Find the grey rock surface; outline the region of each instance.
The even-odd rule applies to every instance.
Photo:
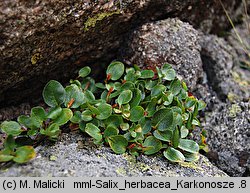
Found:
[[[201,48],[198,39],[198,33],[190,24],[183,22],[176,18],[169,19],[148,23],[143,25],[132,33],[130,41],[128,43],[128,48],[125,53],[127,59],[126,62],[130,64],[136,64],[140,66],[146,67],[150,67],[166,63],[170,63],[177,72],[179,76],[183,78],[191,89],[194,89],[197,83],[197,81],[202,75],[202,62],[200,56],[200,52]]]
[[[10,168],[0,169],[0,176],[6,176],[10,177],[19,176],[34,176],[38,177],[43,176],[43,177],[52,176],[62,177],[66,176],[85,177],[105,177],[128,176],[154,176],[177,177],[197,177],[228,176],[223,172],[209,162],[207,158],[201,155],[198,161],[192,163],[174,164],[169,162],[160,155],[146,156],[143,155],[136,158],[126,154],[120,155],[114,154],[109,148],[101,146],[102,147],[95,147],[89,140],[78,133],[63,134],[60,140],[54,145],[50,145],[40,146],[36,148],[37,153],[37,157],[30,162],[22,165],[13,164]]]
[[[207,113],[206,118],[206,123],[205,128],[208,132],[208,137],[207,141],[211,151],[208,155],[210,159],[214,161],[218,167],[232,176],[238,176],[249,175],[250,163],[250,102],[240,102],[242,103],[230,104],[223,104],[217,105],[217,108],[214,108],[213,112]]]

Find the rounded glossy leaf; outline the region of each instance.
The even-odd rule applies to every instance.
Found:
[[[61,105],[65,100],[66,92],[64,88],[58,81],[52,80],[51,79],[46,85],[43,90],[43,93],[42,93],[44,101],[48,106],[53,107]]]
[[[162,71],[165,81],[166,80],[170,81],[175,79],[176,75],[176,74],[175,70],[171,68],[172,69],[169,69]]]
[[[17,136],[22,132],[21,126],[16,122],[14,121],[4,121],[0,126],[1,130],[8,135]]]
[[[97,107],[97,108],[100,113],[100,114],[96,116],[97,119],[102,120],[107,119],[112,113],[112,106],[108,104],[104,103],[103,103],[101,104]]]
[[[181,133],[181,138],[186,138],[188,135],[189,134],[189,130],[184,126],[182,126],[180,131]]]
[[[170,91],[174,94],[172,95],[176,95],[175,96],[179,94],[182,88],[182,86],[180,80],[177,79],[173,81],[170,86]]]
[[[86,125],[85,132],[95,139],[95,140],[100,141],[102,140],[102,134],[99,132],[101,132],[99,128],[92,123],[87,123]]]
[[[117,128],[112,125],[108,127],[107,127],[104,132],[104,137],[106,138],[114,135],[118,135],[119,131]]]
[[[107,76],[109,75],[111,76],[111,80],[118,80],[123,75],[124,71],[124,64],[120,62],[116,61],[114,62],[112,62],[108,67],[106,72]]]
[[[97,83],[94,85],[98,88],[102,89],[106,89],[105,85],[102,83]]]
[[[47,128],[45,130],[43,129],[40,130],[40,133],[47,136],[52,140],[56,139],[60,133],[61,132],[58,124],[54,123],[52,124]]]
[[[82,69],[80,69],[79,73],[79,77],[82,77],[83,78],[89,75],[91,71],[91,68],[88,66],[83,67]]]
[[[187,139],[180,139],[178,147],[181,149],[190,153],[197,153],[199,150],[199,145],[195,142],[191,140]]]
[[[145,147],[144,150],[144,152],[146,155],[150,155],[158,152],[162,148],[162,144],[160,140],[159,140],[153,136],[150,136],[146,138],[143,144],[143,147]]]
[[[151,96],[152,98],[155,97],[161,96],[166,89],[167,88],[163,85],[157,85],[153,87],[151,91]]]
[[[82,113],[79,111],[75,111],[72,118],[69,120],[73,123],[80,123],[82,120]]]
[[[141,125],[143,135],[144,134],[146,134],[151,131],[152,127],[151,122],[151,120],[144,117],[145,118],[140,119],[138,123]]]
[[[131,109],[132,108],[139,105],[141,101],[142,97],[142,94],[140,90],[136,88],[137,89],[134,89],[133,93],[133,97],[129,104],[130,104]]]
[[[197,161],[199,158],[199,154],[197,153],[192,153],[184,152],[185,160],[185,161],[190,162]]]
[[[206,103],[204,101],[200,100],[198,102],[198,111],[199,111],[205,108],[206,107]]]
[[[173,118],[173,113],[171,109],[169,108],[164,108],[166,109],[161,109],[156,112],[155,113],[152,118],[152,125],[158,129],[160,131],[164,131],[172,127],[174,119]]]
[[[129,125],[128,123],[121,123],[120,126],[120,128],[124,131],[128,130],[130,126]]]
[[[61,114],[62,110],[62,108],[60,107],[54,107],[53,109],[52,107],[48,113],[47,118],[54,120],[55,119]]]
[[[121,115],[111,115],[108,119],[104,120],[104,123],[106,126],[113,125],[116,127],[117,127],[121,126],[119,125],[123,123],[123,119]]]
[[[95,103],[95,98],[94,94],[90,91],[89,90],[85,90],[84,93],[85,100],[91,104]]]
[[[192,97],[187,97],[185,101],[185,108],[190,108],[196,104],[196,99]]]
[[[144,79],[153,78],[154,76],[154,72],[151,70],[143,70],[142,72],[141,70],[141,74],[140,78]]]
[[[7,154],[3,154],[1,150],[0,155],[0,162],[6,162],[11,161],[14,157],[14,156]]]
[[[54,123],[56,123],[60,126],[65,124],[72,118],[73,114],[71,110],[67,108],[63,108],[61,113],[54,121]]]
[[[31,117],[35,119],[39,122],[41,123],[42,122],[46,120],[46,113],[43,107],[38,107],[40,106],[36,107],[35,107],[31,109]]]
[[[77,85],[73,84],[71,85],[66,87],[66,94],[65,103],[64,103],[66,107],[71,108],[78,108],[78,107],[86,102],[84,93],[83,93]]]
[[[175,162],[184,162],[185,160],[185,158],[183,154],[179,151],[171,147],[167,147],[169,148],[163,152],[164,156],[170,161]]]
[[[17,147],[15,158],[14,156],[13,161],[17,162],[18,163],[25,163],[32,159],[36,157],[36,153],[33,147],[31,146],[23,146],[18,148]]]
[[[114,135],[108,138],[108,142],[111,148],[115,153],[120,154],[125,153],[126,149],[127,145],[128,147],[128,142],[126,138],[124,136],[120,135]]]
[[[19,123],[27,128],[32,129],[36,129],[40,127],[42,123],[42,122],[35,119],[36,118],[25,116],[26,115],[21,115],[18,117],[18,121]]]
[[[136,106],[132,108],[130,114],[130,121],[135,122],[139,121],[140,119],[144,117],[144,111],[143,107],[139,106]]]
[[[153,133],[154,137],[162,141],[170,142],[172,138],[172,133],[174,133],[170,130],[162,131],[155,130]]]
[[[133,95],[131,90],[126,90],[122,92],[119,96],[117,100],[118,104],[120,105],[129,103],[132,98]]]
[[[162,98],[164,102],[164,104],[165,106],[170,105],[173,101],[174,95],[170,92],[169,91],[165,93]]]

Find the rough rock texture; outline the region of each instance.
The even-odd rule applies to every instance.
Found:
[[[161,156],[141,156],[137,158],[127,155],[128,154],[118,155],[114,154],[109,148],[103,147],[93,147],[92,143],[88,141],[89,139],[83,137],[79,134],[73,133],[75,134],[63,134],[61,140],[52,146],[40,146],[36,148],[38,155],[34,160],[26,164],[18,166],[19,165],[13,165],[12,167],[5,170],[0,170],[0,176],[6,176],[10,177],[15,176],[37,176],[35,177],[44,176],[42,177],[51,176],[66,176],[89,177],[105,177],[128,176],[151,176],[180,177],[196,177],[227,176],[227,175],[209,162],[208,159],[201,155],[199,160],[197,162],[189,164],[171,164]]]
[[[225,104],[217,106],[212,113],[206,115],[206,123],[205,127],[208,131],[208,138],[207,142],[211,151],[208,155],[219,167],[221,169],[227,173],[232,176],[246,176],[250,174],[250,102],[243,102],[239,103],[226,105]]]
[[[71,77],[74,77],[76,70],[85,65],[92,65],[95,69],[96,76],[102,69],[102,63],[106,64],[115,58],[120,46],[124,44],[124,38],[128,32],[140,25],[147,22],[173,17],[178,17],[208,32],[219,32],[230,24],[226,22],[226,17],[219,1],[189,0],[184,1],[180,0],[172,0],[168,1],[162,0],[123,0],[121,6],[116,0],[105,1],[53,0],[34,0],[30,1],[22,0],[0,0],[0,106],[7,106],[11,104],[27,101],[31,101],[40,97],[42,88],[49,79],[56,79],[65,82]],[[241,5],[242,0],[222,0],[231,17],[236,18],[238,14],[237,10]]]
[[[214,35],[200,35],[200,43],[202,48],[201,55],[204,71],[206,72],[208,83],[217,94],[217,95],[220,100],[225,102],[228,97],[229,93],[239,96],[241,100],[249,98],[250,91],[249,87],[244,88],[234,80],[233,73],[233,68],[237,63],[238,59],[238,55],[237,55],[235,50],[225,40]]]
[[[165,63],[169,63],[173,65],[179,76],[186,80],[188,86],[192,89],[196,88],[197,81],[202,75],[202,62],[200,56],[200,47],[198,39],[198,33],[190,24],[183,22],[176,18],[173,18],[145,24],[131,34],[131,40],[128,41],[128,49],[124,52],[127,57],[126,63],[132,64],[136,64],[143,67],[161,65]]]

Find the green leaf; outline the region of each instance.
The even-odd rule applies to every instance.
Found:
[[[182,88],[182,86],[180,80],[177,79],[173,81],[172,82],[170,85],[170,91],[174,94],[172,95],[176,95],[174,96],[178,95]]]
[[[83,67],[82,69],[80,69],[79,73],[79,77],[82,77],[83,78],[89,75],[91,71],[91,68],[88,66]]]
[[[124,131],[128,130],[130,126],[129,125],[128,123],[121,123],[120,126],[120,128]]]
[[[120,79],[124,72],[124,64],[120,62],[116,61],[114,62],[113,62],[109,65],[107,69],[106,74],[111,76],[111,80],[115,80],[113,81]]]
[[[150,136],[146,138],[143,144],[144,145],[142,146],[147,148],[144,148],[144,152],[146,155],[150,155],[158,152],[162,148],[162,144],[160,140],[159,140],[153,136]]]
[[[104,124],[107,126],[111,125],[111,124],[115,126],[115,127],[119,127],[123,122],[123,119],[121,115],[111,115],[110,117],[105,120],[104,119]]]
[[[13,121],[4,121],[0,126],[1,130],[8,135],[17,136],[20,134],[21,134],[22,130],[20,125],[17,122]]]
[[[187,97],[185,101],[185,108],[190,108],[196,104],[196,99],[192,97]]]
[[[206,103],[204,101],[200,100],[198,102],[198,111],[199,111],[205,108],[206,107]]]
[[[139,121],[140,119],[144,117],[144,111],[143,107],[139,106],[136,106],[132,108],[130,114],[130,121],[135,122]]]
[[[170,142],[172,138],[172,133],[174,133],[170,130],[162,131],[155,130],[153,133],[154,137],[162,141]]]
[[[145,134],[146,134],[151,131],[152,128],[151,121],[150,119],[143,117],[145,118],[140,119],[138,123],[141,125],[142,129],[142,133]]]
[[[199,154],[197,153],[192,153],[184,152],[185,161],[189,162],[193,162],[198,160],[199,158]]]
[[[190,153],[197,153],[199,150],[199,145],[195,142],[193,140],[185,139],[180,139],[180,141],[178,147],[181,149]]]
[[[49,137],[49,139],[53,140],[57,138],[60,133],[61,132],[58,124],[56,123],[51,124],[48,128],[44,129],[41,129],[40,132],[42,135],[45,135]]]
[[[129,104],[130,104],[131,109],[132,108],[139,105],[141,101],[142,97],[142,94],[140,90],[136,88],[137,89],[134,89],[133,93],[133,97]]]
[[[140,76],[136,75],[136,72],[134,68],[130,68],[126,70],[126,74],[124,78],[126,81],[130,81],[135,82],[139,77]]]
[[[180,136],[181,138],[180,133],[180,132],[177,126],[173,132],[173,133],[172,137],[171,142],[174,148],[177,148],[179,144],[180,140]]]
[[[6,139],[4,141],[4,146],[6,151],[4,152],[8,152],[9,150],[9,152],[13,152],[15,147],[16,147],[15,140],[13,136],[12,135],[8,135]]]
[[[165,109],[161,109],[157,111],[156,111],[152,118],[152,125],[160,131],[164,131],[171,128],[173,124],[173,113],[171,109],[169,108],[163,108]]]
[[[20,115],[18,118],[18,121],[19,123],[27,128],[34,129],[36,129],[40,127],[42,122],[40,122],[34,118],[33,117],[29,117],[24,115]]]
[[[81,90],[77,85],[73,84],[71,85],[66,87],[66,96],[65,101],[64,103],[65,107],[72,108],[78,108],[78,107],[86,102],[84,93]]]
[[[64,88],[58,81],[52,80],[51,79],[46,85],[43,90],[43,93],[42,93],[44,101],[48,106],[53,107],[61,105],[65,100],[66,92]]]
[[[106,89],[105,85],[102,83],[97,83],[94,85],[98,88],[102,89]]]
[[[36,153],[33,147],[31,146],[24,146],[17,148],[15,157],[14,156],[13,161],[17,162],[18,163],[25,163],[36,157]]]
[[[61,113],[54,121],[54,123],[56,123],[60,126],[65,124],[72,118],[73,114],[71,110],[67,108],[63,108]]]
[[[165,81],[166,80],[170,81],[175,79],[176,75],[176,74],[175,70],[171,68],[172,69],[167,69],[162,71]]]
[[[181,138],[186,138],[188,136],[189,132],[189,130],[184,126],[182,126],[181,129],[180,133],[181,131]]]
[[[170,105],[173,101],[174,95],[169,91],[167,91],[163,96],[162,98],[164,102],[165,107],[166,106]]]
[[[60,107],[55,107],[51,108],[47,115],[47,118],[54,120],[55,119],[61,114],[62,110],[62,108]]]
[[[151,78],[150,79],[154,77],[154,72],[151,70],[143,70],[142,72],[141,70],[141,74],[140,78],[145,79]]]
[[[108,142],[111,148],[115,153],[120,154],[125,153],[126,149],[127,145],[128,147],[128,142],[126,138],[121,135],[112,135],[114,136],[110,136],[108,139]]]
[[[131,90],[126,90],[122,91],[122,92],[119,96],[117,100],[118,104],[120,105],[129,103],[132,98],[133,95]]]
[[[85,132],[95,139],[95,140],[100,141],[102,140],[102,134],[100,133],[101,131],[99,128],[92,123],[87,123],[86,125]]]
[[[185,160],[185,158],[183,154],[179,151],[171,147],[167,147],[169,148],[163,152],[164,155],[169,161],[174,162],[184,162]]]
[[[82,113],[79,111],[75,111],[72,118],[69,120],[73,123],[80,123],[82,120]]]
[[[110,126],[109,126],[105,129],[104,133],[104,137],[106,138],[114,135],[118,135],[119,131],[117,128],[112,125]]]
[[[11,161],[14,157],[14,156],[7,154],[4,153],[4,151],[0,151],[0,162],[6,162]]]
[[[87,102],[91,104],[94,104],[95,102],[95,97],[93,93],[89,90],[85,90],[84,92],[84,96]]]
[[[157,85],[153,87],[151,91],[151,96],[152,98],[155,97],[161,96],[166,89],[167,88],[163,85]]]
[[[96,116],[97,119],[102,120],[107,119],[112,113],[112,106],[108,104],[104,103],[103,103],[101,104],[97,107],[97,108],[100,113],[100,114]]]
[[[31,117],[36,119],[39,123],[41,123],[46,120],[46,113],[43,107],[37,106],[39,107],[35,107],[31,109]]]

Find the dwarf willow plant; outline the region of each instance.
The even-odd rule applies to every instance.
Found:
[[[51,140],[56,140],[60,134],[62,126],[70,122],[69,127],[73,130],[79,129],[93,138],[95,144],[108,144],[114,152],[118,154],[122,154],[126,151],[133,155],[138,155],[142,153],[149,155],[161,152],[169,160],[173,162],[193,161],[198,158],[199,145],[191,139],[192,132],[195,127],[201,125],[197,117],[199,111],[205,107],[205,102],[196,99],[193,95],[189,93],[186,84],[182,81],[176,78],[175,70],[167,63],[160,68],[142,70],[136,66],[126,69],[121,62],[115,61],[110,64],[106,71],[106,80],[102,83],[96,83],[89,75],[91,71],[90,67],[85,67],[80,70],[77,80],[71,80],[69,85],[64,88],[59,82],[52,80],[48,82],[43,91],[44,102],[50,107],[47,112],[40,106],[32,108],[29,116],[20,115],[16,121],[4,121],[0,127],[5,139],[0,155],[0,161],[5,162],[13,160],[18,163],[23,163],[35,157],[35,152],[32,146],[28,142],[33,145],[45,137]],[[205,140],[203,136],[200,148],[205,148]]]

